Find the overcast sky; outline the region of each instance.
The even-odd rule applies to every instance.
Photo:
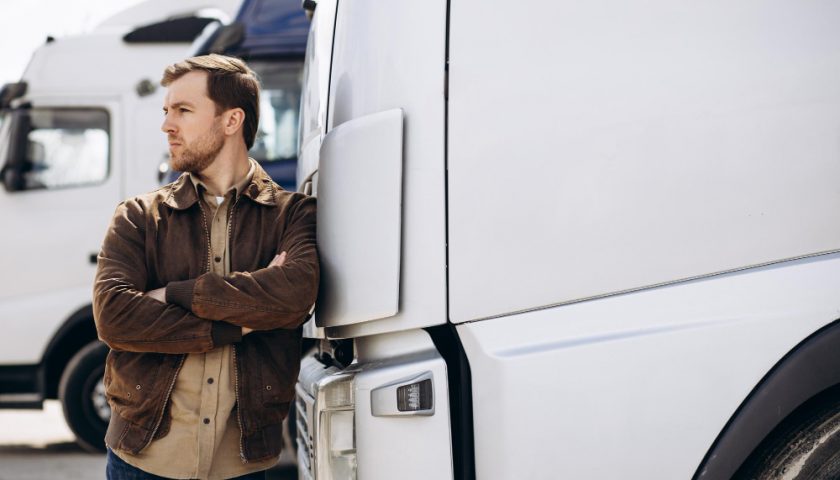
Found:
[[[48,35],[59,37],[88,31],[101,21],[117,12],[140,2],[140,0],[0,0],[0,81],[0,85],[19,80],[33,51],[44,42]]]

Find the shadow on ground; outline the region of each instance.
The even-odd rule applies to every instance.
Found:
[[[73,442],[59,442],[43,445],[9,444],[0,446],[0,480],[54,478],[70,478],[75,479],[100,478],[104,477],[105,455],[100,453],[91,453],[86,451]],[[267,475],[267,480],[297,480],[298,476],[295,467],[284,466],[270,470]]]
[[[23,455],[31,456],[46,455],[50,455],[58,453],[79,453],[94,456],[99,456],[105,454],[99,454],[89,453],[73,442],[60,442],[43,445],[28,445],[22,444],[0,445],[0,454]]]

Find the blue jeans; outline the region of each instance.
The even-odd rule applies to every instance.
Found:
[[[167,478],[151,474],[137,468],[125,462],[116,455],[108,448],[107,454],[106,475],[107,480],[169,480]],[[265,471],[251,473],[238,477],[232,480],[265,480],[266,476]]]

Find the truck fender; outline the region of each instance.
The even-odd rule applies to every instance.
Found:
[[[46,348],[41,363],[42,369],[41,390],[44,394],[44,398],[58,398],[58,385],[64,368],[72,357],[90,342],[96,339],[97,335],[93,317],[92,305],[88,304],[80,308],[70,315],[53,336]]]
[[[694,480],[714,480],[731,478],[768,435],[787,417],[806,402],[835,385],[840,385],[840,319],[817,331],[800,343],[781,359],[757,385],[735,412],[710,448],[694,475]]]

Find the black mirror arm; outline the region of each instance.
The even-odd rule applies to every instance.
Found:
[[[11,165],[5,164],[0,170],[0,179],[2,179],[2,183],[6,190],[10,192],[19,191],[23,189],[21,173]]]

